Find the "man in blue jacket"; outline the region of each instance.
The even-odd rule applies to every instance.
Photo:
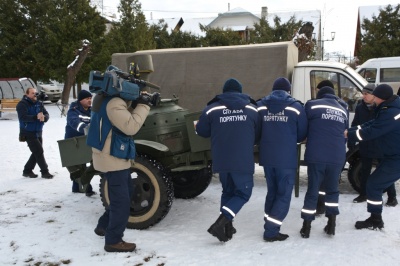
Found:
[[[17,104],[16,108],[18,115],[20,130],[20,141],[26,142],[31,152],[31,154],[27,162],[24,167],[23,174],[24,177],[36,178],[38,176],[33,171],[36,164],[40,167],[42,178],[50,179],[54,177],[49,172],[48,167],[44,155],[42,134],[44,123],[49,120],[49,114],[44,107],[42,102],[37,100],[37,93],[35,88],[27,88],[26,92],[21,101]]]
[[[65,139],[70,138],[81,136],[85,135],[85,128],[90,124],[91,108],[92,95],[89,91],[85,90],[81,90],[78,95],[77,101],[72,102],[69,108],[67,115],[67,123],[65,129]],[[73,171],[70,176],[73,183],[72,186],[72,193],[80,193],[80,186],[78,182],[73,180],[81,176],[76,176]],[[87,185],[86,192],[86,196],[91,196],[95,194],[90,184]],[[83,170],[87,167],[82,164],[82,168],[77,170],[76,172],[78,175],[82,173],[81,169]]]
[[[295,181],[296,173],[298,165],[297,154],[297,144],[303,141],[306,137],[308,123],[303,104],[296,100],[290,95],[291,85],[289,81],[282,77],[275,80],[271,94],[263,98],[257,102],[258,110],[261,121],[261,135],[259,147],[259,163],[264,169],[268,190],[265,201],[264,228],[264,240],[269,242],[278,241],[282,241],[288,238],[288,235],[280,233],[280,228],[289,210],[291,199],[291,195]]]
[[[254,145],[257,139],[259,132],[259,119],[255,102],[247,95],[242,93],[242,85],[235,79],[231,78],[226,81],[223,88],[223,93],[211,100],[203,111],[196,126],[196,131],[198,135],[206,138],[211,137],[211,148],[213,163],[213,172],[219,173],[219,177],[223,188],[220,209],[221,214],[216,221],[208,230],[209,233],[216,237],[221,241],[225,242],[231,239],[236,230],[233,228],[232,221],[246,202],[250,199],[253,186],[254,162]]]
[[[370,175],[374,159],[380,160],[382,156],[382,152],[380,146],[376,140],[365,141],[359,142],[359,149],[361,164],[360,177],[360,195],[353,200],[354,203],[358,203],[363,202],[367,200],[366,191],[366,184],[368,176]],[[362,89],[363,99],[357,106],[355,110],[355,115],[350,127],[355,127],[371,120],[375,118],[375,112],[376,106],[374,103],[374,95],[372,94],[376,84],[371,83]],[[393,183],[390,187],[385,190],[388,195],[388,200],[386,204],[388,206],[393,206],[393,207],[397,205],[396,192],[395,186]],[[356,144],[348,141],[348,148],[351,150]]]
[[[339,195],[338,186],[340,174],[346,158],[346,140],[343,135],[344,130],[348,129],[348,111],[341,104],[338,98],[331,87],[325,86],[320,89],[317,94],[317,99],[308,101],[305,106],[308,122],[308,131],[305,155],[305,160],[307,163],[308,183],[308,187],[301,212],[301,216],[304,220],[300,233],[303,238],[310,238],[311,223],[315,218],[319,188],[322,182],[325,184],[325,203],[326,209],[325,216],[329,218],[324,230],[328,235],[335,235],[336,217],[339,213],[338,204]]]
[[[380,84],[374,89],[373,94],[375,97],[374,101],[377,106],[375,119],[354,128],[350,128],[344,135],[348,138],[350,142],[365,141],[376,139],[383,152],[383,157],[372,174],[368,177],[366,186],[367,198],[367,209],[371,216],[364,221],[357,221],[355,225],[356,229],[362,229],[366,228],[375,229],[380,229],[384,227],[384,223],[382,219],[382,194],[385,189],[397,181],[400,177],[400,142],[398,141],[400,138],[400,99],[397,95],[393,95],[393,90],[388,84]]]

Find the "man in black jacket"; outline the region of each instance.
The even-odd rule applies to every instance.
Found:
[[[42,135],[43,124],[49,120],[49,115],[42,102],[37,100],[37,93],[35,88],[28,88],[21,101],[17,104],[16,109],[17,110],[20,128],[20,141],[26,141],[31,153],[31,155],[24,167],[23,176],[32,178],[36,178],[38,176],[32,171],[37,163],[41,170],[42,178],[50,179],[54,176],[49,173],[48,167],[44,155]]]

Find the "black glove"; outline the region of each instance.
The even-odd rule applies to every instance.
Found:
[[[151,94],[147,93],[144,93],[139,96],[136,101],[137,101],[137,104],[145,104],[149,106],[155,106],[157,105],[159,100],[159,96],[160,94],[156,92],[156,93]]]

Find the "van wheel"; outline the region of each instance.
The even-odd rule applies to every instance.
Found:
[[[133,229],[145,229],[158,223],[166,216],[172,206],[173,198],[173,188],[171,180],[165,173],[161,165],[154,160],[149,158],[145,155],[137,155],[134,163],[131,168],[131,175],[134,194],[131,200],[131,207],[127,227]],[[108,185],[106,180],[102,177],[100,185],[100,195],[104,206],[106,209],[109,205]]]
[[[361,161],[358,157],[357,159],[353,160],[350,165],[349,167],[348,174],[348,179],[353,189],[360,193],[361,189],[361,178],[360,174],[361,168]]]
[[[205,168],[198,170],[187,171],[172,173],[172,178],[174,189],[174,194],[176,198],[181,198],[186,199],[193,198],[199,195],[204,192],[209,185],[211,181],[212,177],[211,164]]]

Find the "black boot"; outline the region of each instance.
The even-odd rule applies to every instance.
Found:
[[[225,225],[225,233],[228,239],[230,240],[236,232],[236,230],[233,226],[233,224],[231,221],[229,222]]]
[[[398,202],[396,197],[389,197],[385,205],[389,207],[393,207],[397,206]]]
[[[317,216],[324,214],[325,212],[326,207],[325,206],[325,197],[323,195],[319,195],[318,198],[316,213]]]
[[[311,226],[311,222],[313,221],[308,221],[304,220],[303,223],[303,225],[300,231],[301,236],[304,238],[309,238],[310,234]]]
[[[381,214],[377,214],[371,213],[371,216],[367,219],[364,221],[357,221],[355,224],[356,229],[366,229],[364,228],[373,229],[382,229],[384,226],[384,222],[383,222]]]
[[[289,236],[290,235],[279,233],[277,235],[271,238],[268,238],[264,237],[263,239],[267,242],[283,241],[287,239]]]
[[[331,235],[335,235],[336,219],[336,215],[331,215],[329,216],[328,217],[328,222],[324,229],[324,231],[327,233],[325,234]]]
[[[230,222],[222,213],[218,218],[215,223],[211,225],[211,226],[208,230],[209,233],[214,236],[217,237],[219,241],[226,242],[229,240],[230,240],[227,236],[225,230],[225,225]]]

